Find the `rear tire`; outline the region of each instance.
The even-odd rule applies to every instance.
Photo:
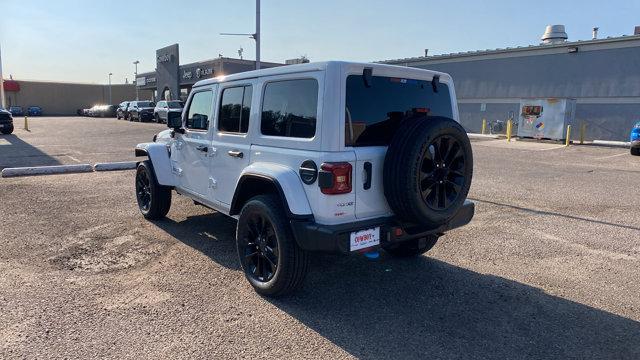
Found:
[[[294,238],[283,207],[282,201],[275,195],[259,195],[249,200],[243,207],[240,213],[237,225],[236,237],[237,249],[240,263],[248,281],[259,294],[272,297],[282,296],[292,292],[300,287],[308,271],[309,261],[307,252],[299,248]]]
[[[385,247],[384,250],[394,257],[400,257],[402,258],[419,256],[425,253],[434,247],[438,240],[438,236],[434,235],[423,238],[410,240],[396,245],[392,247]]]
[[[137,168],[135,184],[136,192],[136,196],[139,208],[141,212],[146,219],[153,220],[164,218],[170,209],[172,193],[170,187],[158,184],[153,168],[152,163],[148,160],[139,163]]]
[[[635,147],[630,149],[630,154],[634,156],[640,156],[640,147]]]

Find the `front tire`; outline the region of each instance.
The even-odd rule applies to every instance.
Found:
[[[151,162],[147,160],[140,163],[137,168],[135,184],[137,202],[140,211],[146,219],[153,220],[164,218],[170,209],[171,201],[171,188],[167,186],[163,186],[158,183]]]
[[[633,147],[635,148],[630,148],[630,154],[634,156],[640,156],[640,147]]]
[[[246,278],[258,294],[274,297],[285,295],[292,292],[301,286],[308,270],[309,264],[308,254],[298,247],[291,230],[281,200],[275,195],[260,195],[251,199],[245,204],[240,213],[237,225],[236,237],[238,256]]]
[[[435,235],[431,235],[424,238],[410,240],[396,245],[392,247],[385,247],[384,249],[391,255],[395,257],[400,257],[402,258],[419,256],[425,253],[434,247],[439,237]]]
[[[13,133],[14,129],[14,126],[12,125],[8,128],[3,128],[0,132],[3,134],[7,135]]]

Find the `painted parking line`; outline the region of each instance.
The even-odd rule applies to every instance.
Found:
[[[622,153],[608,156],[602,157],[595,158],[598,160],[610,159],[611,158],[623,156],[629,155],[629,152],[624,152],[626,153]]]

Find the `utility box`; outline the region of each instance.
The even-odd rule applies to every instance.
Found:
[[[544,139],[560,140],[565,139],[566,126],[574,123],[576,103],[576,99],[560,98],[550,98],[548,99],[521,99],[517,133],[517,137],[526,137]]]

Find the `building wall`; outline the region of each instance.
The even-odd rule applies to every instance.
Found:
[[[109,100],[109,85],[89,84],[63,83],[28,81],[18,81],[21,89],[17,92],[5,92],[6,102],[7,106],[16,105],[25,108],[29,106],[38,106],[42,107],[44,115],[75,115],[78,109],[87,108],[97,104],[107,104]],[[133,84],[118,84],[112,86],[112,100],[113,104],[117,104],[123,101],[135,99],[135,88]],[[151,97],[151,91],[140,90],[140,99],[146,99]]]
[[[531,51],[506,51],[500,54],[464,55],[441,58],[435,57],[401,63],[393,63],[445,72],[452,75],[457,93],[462,124],[470,131],[480,131],[483,117],[488,120],[505,120],[511,111],[518,114],[520,98],[577,98],[575,123],[587,123],[587,139],[626,140],[632,126],[640,117],[640,39],[631,39],[609,43],[605,40],[585,45],[576,42],[559,47],[537,47]],[[577,52],[569,53],[568,48],[577,47]],[[482,104],[486,105],[486,110],[481,112]]]

